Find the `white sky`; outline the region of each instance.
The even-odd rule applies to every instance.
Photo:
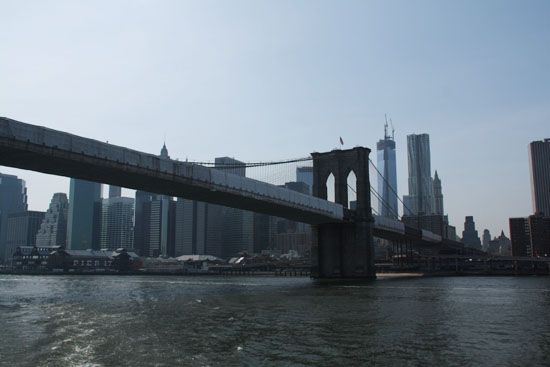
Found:
[[[412,133],[430,133],[433,170],[437,169],[444,185],[445,208],[460,233],[465,215],[474,215],[479,232],[488,227],[494,235],[508,227],[508,217],[529,215],[531,211],[527,153],[528,142],[550,136],[550,1],[536,1],[307,1],[1,1],[0,9],[0,115],[158,154],[165,135],[171,156],[206,161],[225,154],[247,162],[301,157],[313,152],[333,149],[342,135],[347,147],[358,145],[373,147],[383,134],[384,112],[394,120],[398,153],[398,188],[400,195],[407,194],[406,135]],[[68,179],[1,167],[2,173],[14,173],[27,181],[31,209],[45,210],[54,191],[68,192]]]

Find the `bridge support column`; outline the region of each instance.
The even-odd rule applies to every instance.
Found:
[[[373,219],[371,211],[369,173],[368,166],[370,149],[358,147],[350,150],[336,150],[326,153],[313,153],[313,195],[327,200],[326,180],[332,172],[335,179],[335,201],[344,206],[344,218],[343,222],[321,224],[313,226],[312,264],[312,276],[319,278],[375,278],[374,255],[372,232]],[[354,210],[349,210],[348,203],[347,178],[351,171],[355,172],[357,188],[352,188],[356,193],[356,206]]]

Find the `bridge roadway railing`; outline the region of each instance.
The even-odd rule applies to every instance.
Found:
[[[396,219],[385,217],[378,215],[374,215],[374,229],[383,235],[384,233],[388,235],[389,239],[398,239],[398,238],[421,241],[427,243],[442,243],[442,237],[432,232],[422,229],[413,228]]]
[[[273,185],[220,170],[195,164],[167,159],[163,159],[158,156],[102,142],[39,126],[24,123],[0,116],[0,136],[4,138],[54,149],[131,166],[147,169],[154,172],[160,172],[193,180],[209,185],[214,189],[224,190],[226,188],[298,206],[336,220],[343,220],[343,209],[342,205]]]

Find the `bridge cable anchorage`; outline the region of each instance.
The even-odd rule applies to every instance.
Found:
[[[401,199],[395,190],[392,186],[387,180],[381,173],[374,164],[371,159],[369,159],[369,163],[371,164],[378,174],[378,175],[382,177],[382,178],[394,194],[401,204],[402,204],[404,208],[408,210],[409,213],[413,213],[412,212],[405,204]]]

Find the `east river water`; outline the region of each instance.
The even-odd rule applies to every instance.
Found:
[[[306,278],[242,277],[31,276],[0,275],[0,366],[344,366],[388,365],[393,366],[550,366],[550,277],[468,277],[384,279],[362,284],[323,285]]]

